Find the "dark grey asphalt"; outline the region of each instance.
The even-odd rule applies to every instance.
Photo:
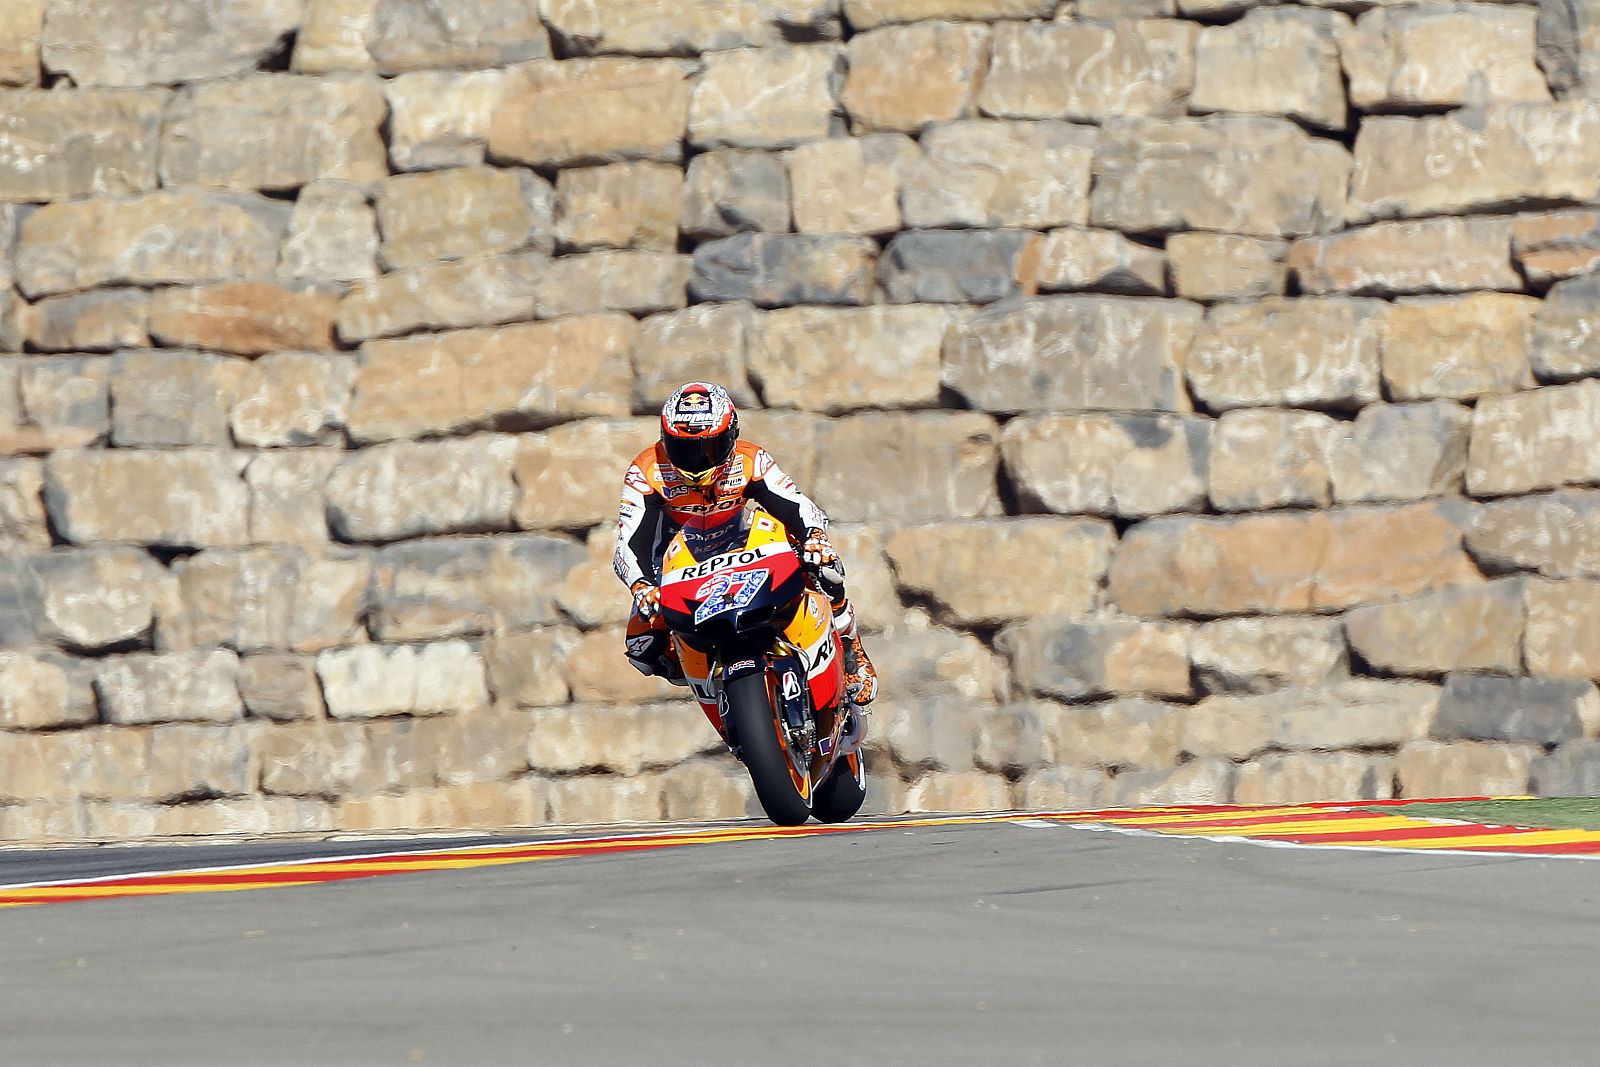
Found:
[[[729,1063],[1594,1064],[1600,1044],[1600,862],[1300,851],[1006,824],[708,846],[257,892],[113,901],[0,911],[0,1063]]]

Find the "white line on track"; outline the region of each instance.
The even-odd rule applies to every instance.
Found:
[[[1219,843],[1239,843],[1268,848],[1357,852],[1372,854],[1490,857],[1524,860],[1600,860],[1600,854],[1517,852],[1509,848],[1477,849],[1413,848],[1355,844],[1324,844],[1224,835],[1170,834],[1133,827],[1126,827],[1103,823],[1075,823],[1066,820],[1058,825],[1074,829],[1090,830],[1171,841],[1198,840]]]

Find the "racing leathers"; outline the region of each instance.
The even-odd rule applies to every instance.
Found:
[[[844,571],[827,542],[828,517],[777,465],[770,454],[753,442],[739,441],[711,484],[701,489],[687,484],[667,458],[664,446],[658,443],[641,452],[627,470],[623,484],[614,567],[617,576],[635,596],[635,626],[630,629],[628,657],[645,674],[661,674],[675,681],[677,670],[659,613],[655,609],[661,557],[675,532],[692,517],[727,514],[730,519],[751,500],[779,521],[798,552],[805,544],[808,557],[817,558],[816,546],[826,546],[821,558],[832,557],[830,565],[812,569],[818,586],[832,603],[836,631],[853,655],[854,669],[848,672],[847,685],[856,704],[867,704],[876,696],[876,674],[862,647],[853,612],[843,584]],[[649,643],[642,638],[657,632],[661,640]],[[640,625],[642,615],[651,624],[648,632]]]

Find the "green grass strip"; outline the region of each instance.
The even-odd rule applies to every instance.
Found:
[[[1600,797],[1564,797],[1470,802],[1422,803],[1391,808],[1371,809],[1388,813],[1523,828],[1600,830]]]

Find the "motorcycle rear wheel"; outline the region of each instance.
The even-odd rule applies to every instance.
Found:
[[[840,758],[825,781],[815,789],[811,814],[819,821],[827,823],[841,823],[847,821],[858,813],[864,802],[866,791],[864,762],[860,763],[862,775],[859,779],[851,769],[848,758]]]
[[[800,776],[791,761],[777,719],[764,672],[737,678],[727,688],[726,699],[734,735],[759,801],[768,818],[777,825],[791,826],[805,823],[812,813],[812,803],[794,780]]]

